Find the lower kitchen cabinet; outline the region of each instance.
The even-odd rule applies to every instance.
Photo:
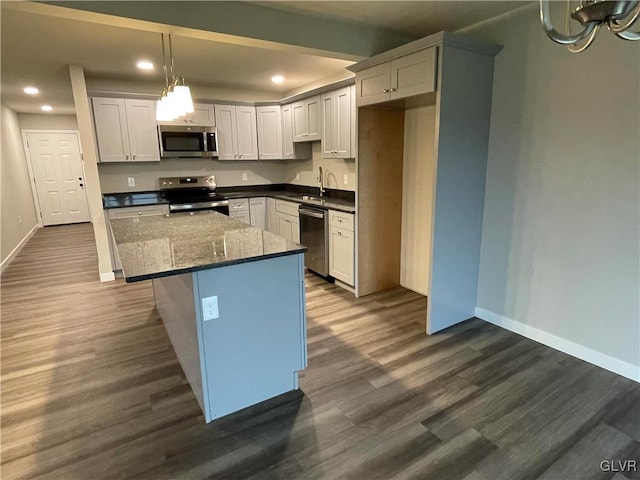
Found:
[[[263,197],[256,198],[250,198],[249,201],[250,223],[251,225],[263,230],[267,229],[266,208],[266,199]]]
[[[354,236],[354,215],[330,210],[329,213],[329,274],[336,279],[341,281],[351,286],[355,286],[354,269],[354,262],[355,251]]]
[[[277,224],[277,220],[276,199],[268,197],[266,200],[266,206],[267,228],[268,231],[277,235],[278,233]]]
[[[298,204],[280,200],[276,200],[276,218],[277,222],[276,226],[277,230],[277,234],[281,236],[297,243],[300,243],[300,228],[298,212]]]
[[[229,205],[229,216],[243,222],[243,223],[250,224],[250,220],[249,199],[243,198],[239,199],[230,200]]]

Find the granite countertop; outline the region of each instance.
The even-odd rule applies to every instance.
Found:
[[[355,213],[355,202],[345,199],[330,197],[319,198],[316,200],[306,200],[301,197],[307,193],[294,192],[282,189],[277,190],[271,189],[264,189],[258,186],[252,190],[245,187],[241,190],[235,191],[231,189],[234,187],[222,187],[218,189],[219,195],[230,199],[264,197],[270,197],[325,209],[339,210],[348,213]],[[111,193],[103,194],[103,205],[105,209],[138,206],[164,204],[168,203],[161,195],[159,191],[151,192]],[[310,192],[310,195],[318,196],[314,192]]]
[[[307,248],[271,233],[248,225],[222,214],[212,211],[117,219],[110,219],[111,226],[126,282],[133,282],[166,276],[254,261],[275,257],[305,252]]]

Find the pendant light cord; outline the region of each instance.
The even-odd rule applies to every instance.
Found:
[[[172,48],[172,45],[171,34],[168,35],[169,39],[169,50],[170,62],[171,80],[171,84],[175,84],[174,64]]]
[[[166,53],[164,35],[165,34],[161,33],[162,45],[163,62],[163,66],[165,77],[165,83],[166,87],[164,88],[168,88],[169,86],[168,73],[166,59]]]

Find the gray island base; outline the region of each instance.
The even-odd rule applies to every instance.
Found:
[[[111,226],[126,282],[152,279],[156,306],[184,372],[208,422],[281,394],[298,388],[298,372],[307,366],[304,270],[304,247],[215,212],[111,220]]]

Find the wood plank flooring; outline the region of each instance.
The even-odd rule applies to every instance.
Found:
[[[1,370],[1,478],[98,479],[119,478],[152,479],[248,478],[253,479],[372,479],[403,478],[488,480],[613,478],[617,480],[640,478],[638,472],[601,471],[602,460],[635,460],[640,464],[640,385],[479,320],[471,320],[433,336],[424,335],[425,298],[399,288],[359,299],[311,274],[307,276],[309,366],[300,376],[301,391],[287,394],[206,425],[156,313],[150,283],[125,284],[122,280],[103,284],[98,281],[95,249],[90,225],[41,228],[2,276]]]

